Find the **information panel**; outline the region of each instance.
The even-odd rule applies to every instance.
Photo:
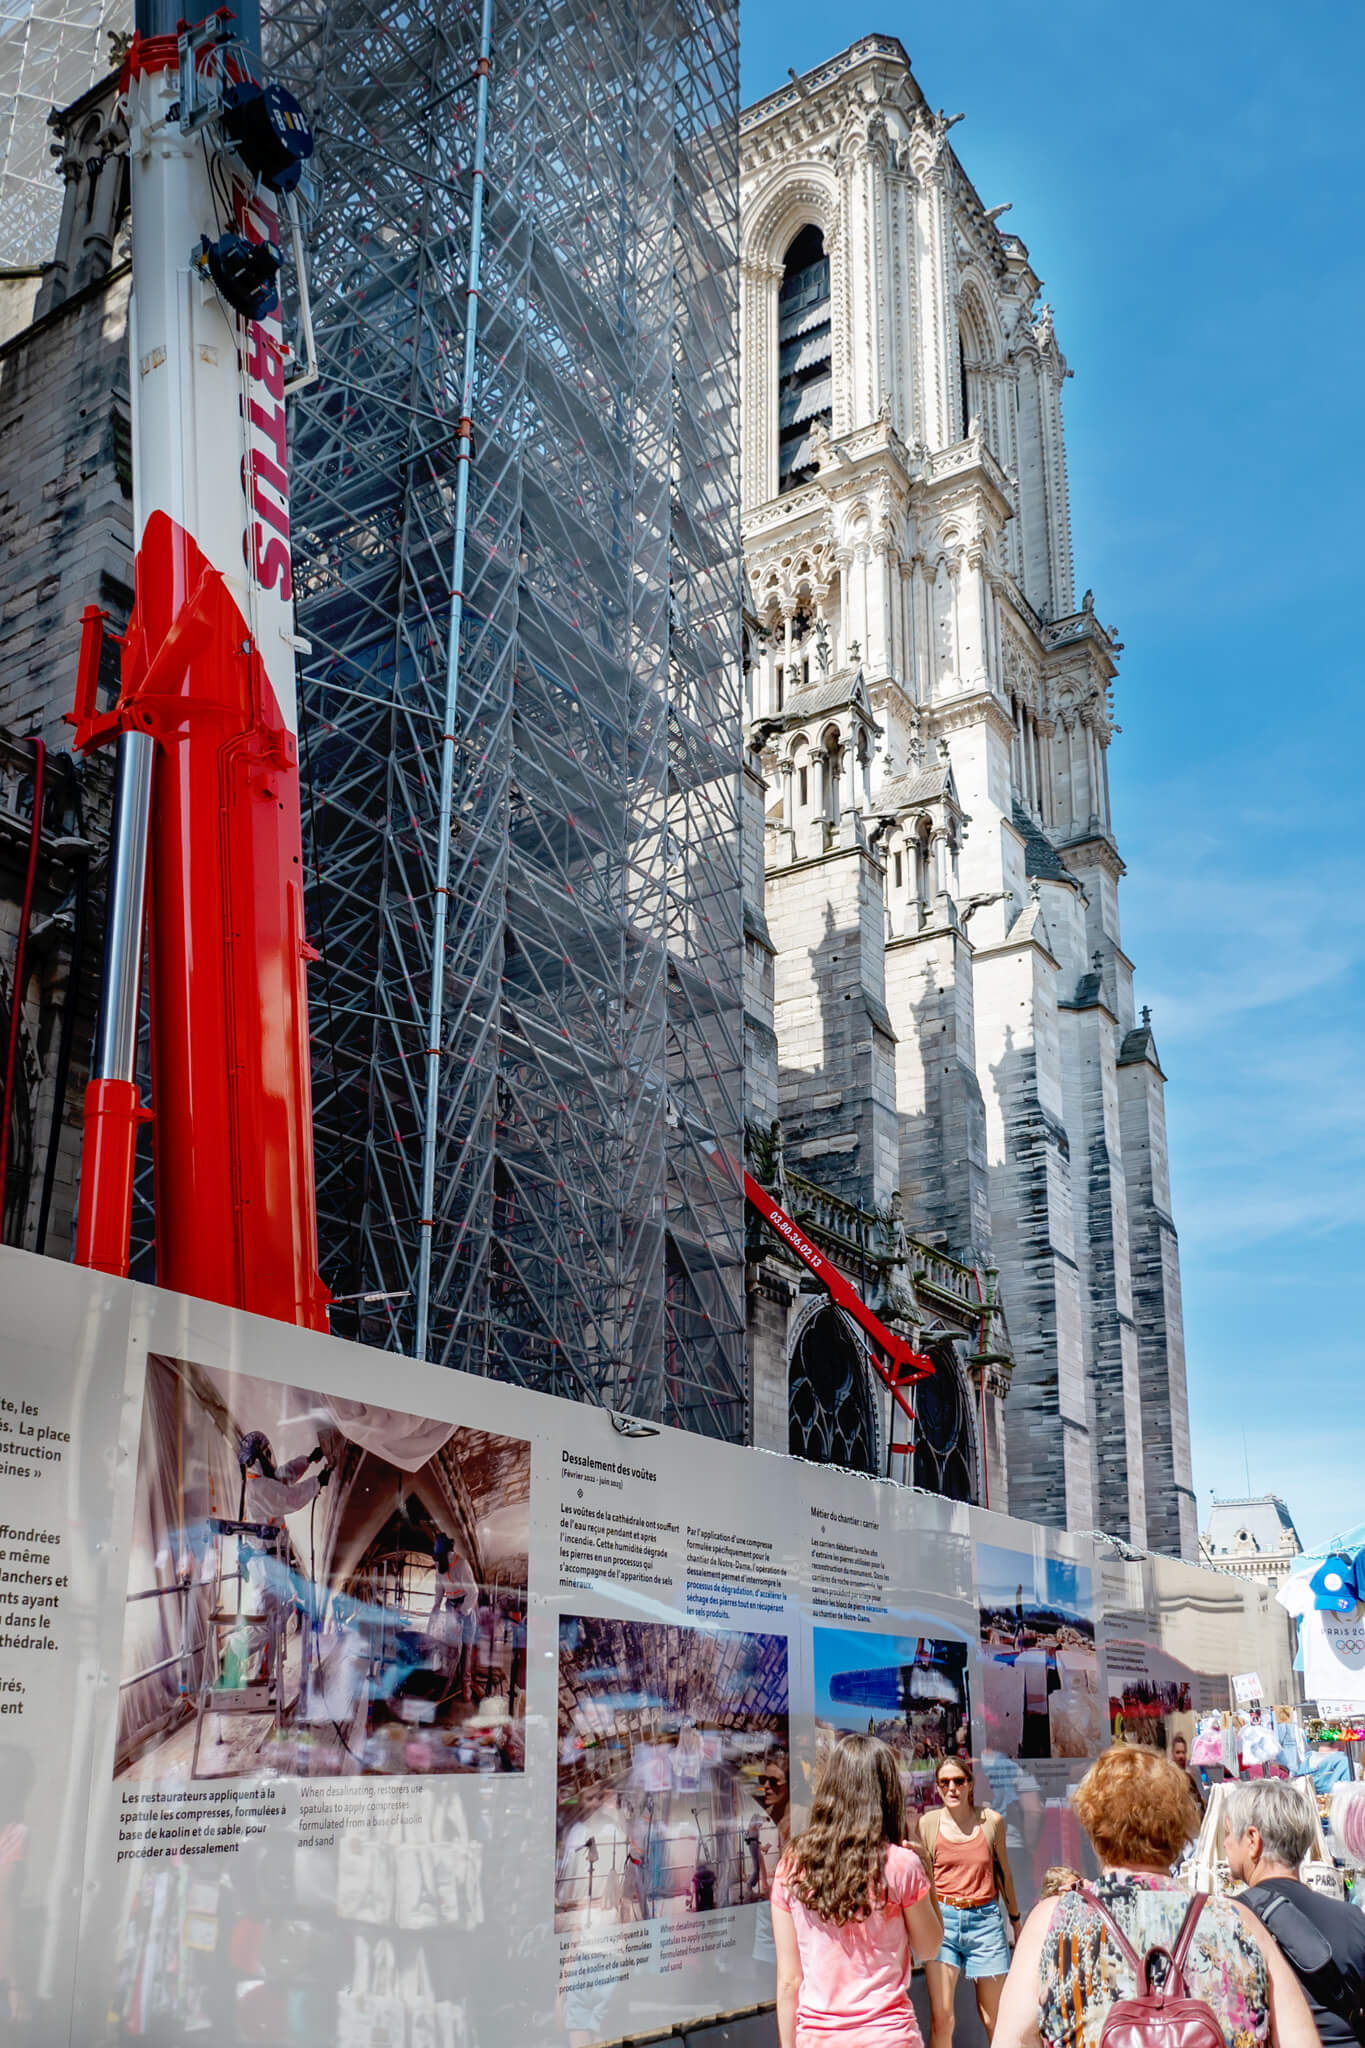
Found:
[[[0,1991],[35,2043],[302,2043],[334,2048],[514,2048],[637,2037],[771,2002],[776,1972],[767,1894],[823,1752],[846,1730],[875,1728],[898,1752],[912,1810],[932,1804],[935,1762],[949,1752],[977,1759],[980,1793],[1003,1811],[1024,1900],[1049,1862],[1084,1860],[1067,1795],[1099,1747],[1143,1721],[1153,1693],[1195,1706],[1232,1671],[1279,1675],[1273,1629],[1230,1581],[1157,1560],[1121,1566],[1079,1540],[876,1481],[668,1431],[616,1425],[609,1415],[7,1251],[0,1264]]]

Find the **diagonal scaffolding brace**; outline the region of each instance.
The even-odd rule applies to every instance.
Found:
[[[337,1332],[730,1439],[748,1433],[742,1187],[705,1169],[690,1133],[664,1115],[671,1097],[716,1146],[738,1156],[743,1134],[740,575],[738,508],[738,44],[735,0],[453,0],[425,16],[383,0],[267,1],[266,50],[315,121],[318,202],[306,232],[319,380],[295,399],[292,534],[299,630],[312,646],[300,673],[311,927],[323,942],[314,1054],[320,1233]]]

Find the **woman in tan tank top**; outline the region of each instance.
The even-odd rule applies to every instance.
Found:
[[[935,1783],[944,1804],[920,1816],[919,1845],[944,1921],[944,1940],[937,1957],[924,1965],[933,2021],[931,2048],[951,2048],[957,1985],[964,1971],[975,1992],[978,2011],[988,2039],[992,2036],[1009,1962],[1009,1941],[1018,1926],[1018,1910],[1006,1847],[1003,1817],[989,1808],[978,1810],[972,1802],[973,1768],[969,1759],[949,1755],[939,1762]]]

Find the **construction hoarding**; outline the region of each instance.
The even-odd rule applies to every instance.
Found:
[[[935,1759],[949,1749],[977,1758],[984,1794],[1004,1810],[1025,1898],[1048,1862],[1082,1860],[1066,1795],[1120,1715],[1161,1744],[1153,1700],[1172,1715],[1227,1696],[1228,1673],[1257,1670],[1270,1697],[1289,1696],[1288,1630],[1251,1587],[1160,1560],[1126,1563],[1084,1541],[891,1485],[667,1430],[621,1431],[610,1415],[6,1250],[0,1279],[0,1973],[35,2042],[93,2044],[133,2038],[468,2048],[642,2036],[771,2001],[775,1970],[766,1892],[822,1750],[847,1728],[877,1728],[900,1754],[913,1806],[928,1802]]]

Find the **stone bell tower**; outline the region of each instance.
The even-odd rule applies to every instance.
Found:
[[[1030,1517],[1193,1557],[1198,1540],[1190,1470],[1177,1243],[1170,1212],[1161,1067],[1119,935],[1117,849],[1106,774],[1119,643],[1074,585],[1062,413],[1067,365],[1026,246],[976,192],[949,139],[956,120],[930,108],[896,39],[870,35],[742,116],[742,441],[747,600],[754,626],[747,710],[765,785],[765,887],[785,1164],[843,1201],[880,1213],[895,1197],[907,1231],[975,1274],[997,1267],[1015,1363],[1006,1416],[1009,1508]]]

